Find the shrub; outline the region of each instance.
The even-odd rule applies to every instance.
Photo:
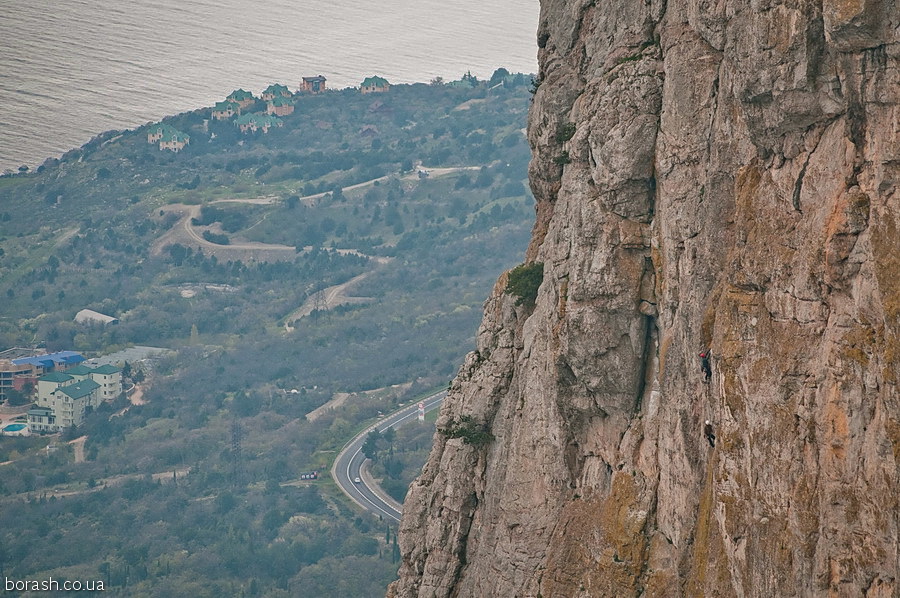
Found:
[[[464,443],[476,446],[483,446],[494,440],[494,436],[490,432],[487,425],[476,422],[470,415],[461,416],[459,420],[451,419],[443,429],[439,429],[439,433],[448,438],[462,438]]]
[[[517,296],[516,305],[524,305],[530,307],[534,306],[538,289],[543,279],[543,264],[538,262],[528,264],[521,264],[509,272],[508,281],[505,293]]]
[[[553,163],[558,165],[562,165],[569,164],[571,161],[568,151],[564,151],[559,155],[552,159]]]
[[[573,137],[576,130],[576,124],[568,121],[567,123],[561,124],[558,129],[556,135],[556,139],[558,143],[563,143],[569,140]]]
[[[216,244],[223,245],[227,245],[231,243],[227,235],[214,233],[210,231],[205,231],[202,233],[202,237],[209,242]]]

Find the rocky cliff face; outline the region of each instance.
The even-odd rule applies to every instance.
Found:
[[[535,306],[517,305],[502,276],[487,303],[475,351],[469,355],[443,408],[432,456],[408,495],[401,531],[402,577],[389,589],[390,596],[760,596],[900,596],[900,392],[900,70],[900,8],[895,0],[543,0],[538,40],[541,73],[528,128],[534,155],[529,178],[539,203],[528,261],[544,263]],[[490,432],[492,440],[454,437],[462,421]],[[712,379],[705,383],[698,352],[712,348]],[[716,437],[714,448],[703,436],[707,418]]]

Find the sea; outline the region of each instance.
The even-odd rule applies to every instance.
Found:
[[[498,66],[513,72],[535,73],[539,0],[377,0],[0,0],[0,172],[35,166],[84,143],[105,130],[133,128],[169,115],[212,105],[238,87],[257,93],[272,83],[282,83],[295,90],[303,76],[324,75],[330,88],[357,86],[366,76],[379,75],[394,83],[428,82],[434,78],[457,79],[467,71],[480,78],[488,78]]]

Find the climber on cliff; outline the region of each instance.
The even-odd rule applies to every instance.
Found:
[[[701,369],[705,377],[705,382],[709,382],[712,375],[712,371],[710,361],[710,351],[712,351],[708,348],[700,352],[699,355],[701,362]]]
[[[704,435],[711,447],[715,448],[715,441],[716,437],[714,433],[712,424],[711,424],[710,420],[705,420],[704,429]]]

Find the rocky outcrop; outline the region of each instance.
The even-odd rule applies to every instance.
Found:
[[[526,261],[543,263],[543,278],[533,306],[508,294],[505,274],[487,301],[475,351],[468,355],[442,411],[431,457],[408,495],[400,536],[403,564],[390,596],[749,596],[900,596],[900,392],[900,70],[900,11],[895,0],[609,0],[543,0],[539,32],[540,83],[530,116],[531,185],[537,200],[537,218]],[[697,353],[711,346],[713,378],[706,383]],[[454,433],[462,420],[482,433],[473,437]],[[717,436],[713,447],[703,436],[707,418]]]

